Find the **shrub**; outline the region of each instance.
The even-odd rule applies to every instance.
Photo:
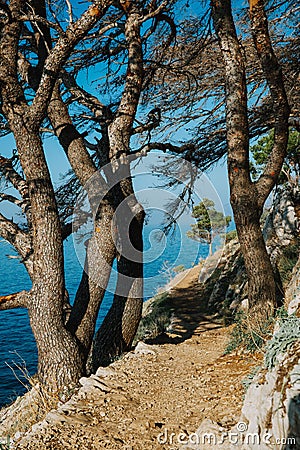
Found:
[[[250,373],[242,380],[242,384],[244,388],[245,392],[247,391],[251,384],[254,378],[261,369],[261,366],[256,366],[252,368]]]
[[[291,280],[292,274],[293,269],[299,257],[300,241],[299,239],[295,239],[291,244],[283,248],[281,252],[281,255],[277,264],[278,270],[279,271],[283,286],[286,287],[290,280]]]
[[[279,323],[279,330],[273,335],[272,339],[268,342],[266,346],[265,363],[266,368],[271,369],[275,366],[278,354],[283,354],[294,342],[300,339],[300,318],[293,315],[286,317],[281,319]]]
[[[228,232],[227,231],[225,238],[226,236],[226,243],[227,243],[237,238],[237,232],[236,230],[232,230]]]
[[[251,320],[248,315],[243,312],[238,311],[235,316],[234,322],[235,326],[230,336],[229,342],[225,350],[225,353],[229,353],[239,348],[243,349],[251,353],[253,353],[259,349],[263,347],[268,338],[272,335],[271,331],[275,320],[271,318],[261,325],[259,330],[252,327]]]
[[[0,443],[0,450],[9,450],[11,448],[10,445],[10,438],[8,435],[7,439],[6,437],[4,442],[1,438]]]
[[[172,309],[169,304],[169,297],[167,293],[163,293],[156,296],[153,300],[151,304],[150,310],[141,320],[133,343],[134,345],[141,340],[152,339],[167,331],[167,329],[171,322],[172,313]]]

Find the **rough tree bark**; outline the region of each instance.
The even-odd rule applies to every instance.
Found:
[[[120,257],[117,265],[118,269],[117,287],[112,306],[96,336],[93,348],[92,361],[92,369],[96,370],[99,365],[107,365],[111,360],[130,348],[141,317],[143,298],[143,260],[142,256],[143,246],[143,240],[142,233],[144,217],[144,210],[135,197],[130,174],[130,163],[128,157],[133,124],[142,89],[143,73],[143,56],[141,39],[140,35],[141,17],[139,6],[135,4],[128,13],[125,28],[125,34],[128,50],[128,62],[126,83],[120,104],[114,120],[109,126],[107,132],[109,143],[109,157],[114,175],[121,180],[114,188],[114,196],[116,200],[116,209],[121,205],[120,211],[116,213],[116,224],[118,231],[118,238],[121,245]]]
[[[22,29],[21,13],[25,3],[20,0],[10,1],[10,18],[2,25],[0,59],[0,77],[2,104],[2,111],[14,136],[19,158],[25,177],[29,195],[32,232],[33,263],[32,270],[32,288],[26,299],[31,325],[38,346],[38,373],[40,381],[49,392],[56,393],[76,382],[84,371],[84,357],[74,336],[65,328],[63,312],[65,297],[64,270],[61,227],[54,192],[39,133],[40,126],[45,114],[59,70],[76,44],[96,22],[110,2],[96,2],[99,7],[96,17],[88,10],[77,23],[70,26],[64,37],[59,39],[54,50],[47,57],[35,96],[31,104],[27,104],[24,93],[18,80],[18,47]],[[5,219],[7,229],[9,224]],[[16,236],[21,233],[17,230]]]
[[[97,230],[87,246],[85,266],[82,277],[71,313],[68,319],[67,328],[76,338],[86,361],[94,335],[97,316],[109,278],[113,261],[115,257],[115,246],[111,234],[111,223],[114,212],[113,207],[106,201],[102,200],[99,205],[94,206],[99,210],[95,220],[94,229]],[[83,138],[74,126],[67,107],[62,98],[60,91],[60,82],[56,81],[47,110],[47,114],[53,129],[64,151],[77,178],[83,187],[89,185],[89,195],[91,203],[97,202],[97,198],[102,195],[103,190],[108,190],[107,185],[99,173],[88,152]],[[37,48],[38,64],[34,69],[23,57],[19,57],[18,66],[24,80],[29,79],[32,89],[37,90],[42,75],[43,65],[52,46],[51,38],[48,27],[41,24],[38,31],[42,33],[44,39],[39,39]],[[46,18],[45,3],[33,1],[34,7],[38,16]],[[94,104],[101,110],[103,106],[93,97]],[[70,226],[67,235],[72,234],[72,226]],[[88,182],[94,177],[94,186]],[[108,160],[108,149],[106,149],[106,160]],[[105,159],[105,155],[101,156]]]
[[[91,370],[94,371],[101,365],[106,366],[116,357],[129,350],[136,332],[142,314],[143,294],[143,238],[142,234],[144,217],[144,210],[134,197],[129,200],[125,198],[122,204],[118,220],[118,211],[115,221],[118,231],[118,249],[121,253],[118,258],[117,265],[118,275],[116,289],[112,305],[101,326],[97,334],[94,342],[92,355]]]
[[[20,193],[22,200],[14,199],[11,195],[9,201],[18,203],[26,216],[28,228],[24,230],[0,214],[0,234],[14,246],[20,254],[32,280],[32,290],[0,297],[0,309],[23,307],[28,308],[32,328],[38,347],[38,375],[42,384],[49,392],[56,393],[76,382],[84,372],[95,329],[96,320],[114,259],[118,253],[118,275],[117,288],[112,307],[95,340],[94,354],[99,364],[130,348],[141,316],[143,293],[142,231],[144,212],[134,195],[130,169],[130,140],[134,132],[133,126],[142,89],[143,75],[143,57],[141,37],[141,24],[161,13],[168,2],[142,4],[138,1],[126,2],[107,0],[95,0],[77,21],[70,20],[69,26],[60,27],[58,21],[50,23],[46,16],[46,2],[35,0],[12,0],[6,4],[11,14],[0,16],[0,85],[3,114],[15,139],[19,161],[24,174],[24,178],[13,168],[12,160],[0,159],[0,171]],[[88,196],[94,216],[94,233],[87,246],[85,267],[74,304],[67,320],[65,313],[66,293],[64,276],[63,239],[72,232],[69,222],[62,228],[54,191],[40,135],[41,126],[47,116],[81,186],[93,184]],[[114,113],[89,94],[85,97],[83,89],[72,86],[72,76],[63,68],[75,48],[102,18],[112,4],[112,12],[106,16],[112,23],[103,21],[97,34],[119,26],[114,20],[121,10],[125,19],[120,28],[122,34],[124,22],[128,64],[124,89],[117,102],[119,106]],[[61,83],[72,93],[74,89],[82,89],[76,101],[89,108],[102,132],[101,144],[98,148],[98,165],[94,161],[82,136],[76,128],[60,91]],[[109,163],[103,178],[97,172],[97,166]],[[150,131],[154,126],[150,119],[144,130]],[[55,29],[54,37],[48,27]],[[124,54],[124,47],[120,44],[120,51]]]
[[[101,304],[109,278],[112,264],[116,254],[114,242],[111,231],[111,225],[114,213],[114,206],[111,198],[107,199],[102,199],[102,190],[108,190],[107,185],[98,173],[97,178],[98,184],[91,187],[89,181],[95,179],[97,169],[87,151],[83,138],[77,131],[73,124],[67,108],[61,97],[59,83],[56,83],[47,113],[59,141],[64,149],[75,174],[83,187],[88,186],[91,205],[97,201],[98,196],[102,200],[94,206],[97,210],[94,223],[94,235],[90,240],[87,246],[85,265],[80,284],[77,291],[74,304],[66,327],[75,335],[78,340],[86,358],[88,357],[95,330],[96,321]],[[108,153],[108,149],[104,150]]]
[[[32,289],[27,293],[21,292],[0,298],[0,309],[28,307],[32,329],[37,342],[39,357],[38,375],[41,382],[51,392],[56,392],[76,381],[84,372],[94,333],[96,320],[116,253],[116,241],[120,244],[118,266],[118,285],[112,308],[97,337],[94,347],[101,361],[119,354],[131,346],[141,315],[143,294],[142,235],[144,212],[135,197],[130,172],[130,140],[133,133],[133,125],[142,88],[143,74],[143,58],[140,28],[145,16],[151,18],[162,11],[163,3],[156,10],[148,5],[151,10],[149,14],[138,2],[131,2],[129,9],[122,2],[114,4],[125,12],[125,35],[128,53],[128,67],[125,86],[117,111],[114,115],[96,99],[89,96],[90,105],[85,104],[86,99],[81,95],[80,100],[98,118],[108,114],[102,122],[102,139],[98,157],[103,164],[110,163],[105,174],[107,182],[100,180],[88,195],[94,211],[97,198],[101,198],[95,214],[94,233],[87,246],[86,265],[74,304],[66,323],[64,311],[66,293],[64,280],[63,237],[70,233],[70,225],[62,230],[53,187],[44,154],[40,133],[41,123],[47,115],[54,130],[78,179],[83,187],[96,175],[97,168],[87,150],[85,141],[75,127],[61,95],[59,77],[65,78],[63,82],[68,87],[68,74],[62,69],[73,49],[102,16],[113,1],[97,1],[75,22],[71,21],[65,32],[60,28],[58,38],[53,45],[47,20],[45,3],[31,0],[29,11],[23,0],[13,0],[9,3],[10,17],[1,24],[0,77],[3,104],[2,111],[15,138],[18,155],[24,174],[24,179],[10,166],[10,160],[0,160],[1,171],[19,191],[23,199],[20,205],[27,217],[28,230],[24,231],[4,216],[0,216],[1,235],[10,241],[21,255],[32,280]],[[32,35],[33,50],[36,54],[38,62],[34,67],[18,49],[23,30]],[[23,86],[28,86],[36,92],[28,103]],[[114,216],[118,237],[112,236],[112,224]],[[126,205],[120,220],[116,211]],[[25,25],[26,21],[30,22],[29,28]]]
[[[249,130],[247,112],[247,94],[244,55],[238,39],[232,14],[230,0],[218,1],[212,0],[212,15],[225,66],[227,143],[228,147],[228,170],[230,186],[230,199],[242,252],[244,257],[249,283],[249,303],[252,314],[261,322],[273,314],[277,302],[276,297],[276,286],[273,272],[269,257],[267,253],[260,226],[260,219],[264,203],[276,183],[285,157],[288,137],[288,125],[289,109],[282,78],[281,70],[273,50],[269,36],[267,21],[264,10],[264,2],[260,0],[250,3],[251,26],[255,45],[273,101],[273,110],[275,118],[275,143],[267,165],[263,174],[257,182],[252,182],[250,177],[249,156]]]
[[[32,287],[28,309],[31,325],[37,344],[39,357],[38,370],[40,380],[54,393],[64,386],[68,386],[71,381],[77,381],[82,372],[83,361],[74,338],[65,330],[62,313],[65,294],[63,255],[60,223],[50,176],[44,157],[42,146],[37,130],[25,123],[23,116],[25,105],[21,109],[18,103],[8,109],[6,102],[13,99],[7,97],[7,92],[4,87],[2,91],[3,101],[3,109],[10,121],[10,126],[14,134],[21,164],[28,184],[31,208],[34,256],[33,266]],[[64,371],[61,370],[60,360],[64,360]]]
[[[83,274],[74,305],[67,326],[77,336],[86,355],[90,346],[96,319],[110,273],[107,268],[111,266],[116,253],[114,240],[111,234],[111,225],[114,214],[123,201],[131,212],[127,215],[133,222],[134,232],[130,231],[130,240],[122,245],[123,250],[131,245],[142,250],[142,234],[143,214],[142,209],[134,197],[134,192],[130,177],[130,164],[127,158],[130,151],[130,141],[134,119],[142,88],[143,70],[143,58],[140,35],[141,14],[138,6],[132,7],[127,16],[125,32],[128,48],[128,67],[125,87],[118,110],[114,117],[110,114],[102,128],[102,133],[106,138],[100,150],[102,163],[110,163],[111,166],[106,169],[106,175],[111,191],[98,206],[97,220],[95,222],[95,230],[100,230],[89,244],[86,263],[89,272]],[[142,258],[140,253],[137,261],[130,262],[129,258],[125,258],[121,255],[117,266],[122,282],[118,279],[117,292],[124,281],[126,276],[131,281],[124,296],[115,295],[113,305],[97,335],[93,348],[94,356],[93,367],[95,371],[97,366],[112,359],[130,348],[141,316],[143,296],[142,269]],[[60,96],[58,84],[54,91],[48,110],[48,115],[73,168],[81,183],[87,182],[87,177],[83,178],[78,162],[84,160],[77,155],[84,155],[83,140],[75,129]],[[82,102],[91,109],[96,118],[105,115],[104,108],[97,99],[93,98],[91,105],[85,101],[83,89],[81,93]],[[123,228],[123,215],[118,222],[118,240],[122,243],[123,235],[129,231]],[[105,257],[104,267],[99,261],[93,247]],[[91,162],[83,165],[86,171]],[[93,170],[87,172],[91,178]],[[120,180],[114,185],[114,179]]]

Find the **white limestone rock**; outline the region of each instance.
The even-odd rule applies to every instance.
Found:
[[[138,355],[150,355],[148,354],[154,355],[156,354],[154,350],[153,351],[153,347],[141,341],[140,340],[135,348],[134,353]]]

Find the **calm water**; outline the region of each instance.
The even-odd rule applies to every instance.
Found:
[[[0,311],[0,407],[9,402],[26,390],[22,383],[27,383],[17,366],[24,367],[31,376],[36,372],[37,362],[37,354],[35,342],[29,324],[29,320],[26,310],[19,309],[7,311]],[[182,264],[187,268],[198,262],[199,258],[207,256],[207,249],[199,246],[196,242],[186,238],[185,233],[189,226],[182,227],[182,233],[178,229],[173,237],[169,236],[165,239],[158,240],[157,232],[153,231],[153,223],[148,223],[144,229],[145,247],[145,299],[153,296],[159,287],[165,284],[169,275],[169,268]],[[18,259],[8,257],[7,255],[16,255],[13,249],[5,241],[0,241],[0,295],[9,294],[24,289],[29,289],[31,284],[25,269]],[[65,245],[66,283],[71,299],[73,299],[81,277],[82,269],[73,245],[73,240],[69,239]],[[109,287],[112,292],[107,292],[100,311],[98,322],[99,327],[111,304],[114,280]]]

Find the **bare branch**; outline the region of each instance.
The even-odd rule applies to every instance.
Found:
[[[133,134],[140,134],[146,131],[150,132],[151,131],[155,128],[159,126],[161,121],[161,113],[160,108],[153,108],[148,114],[148,122],[144,124],[137,121],[137,119],[136,118],[136,122],[138,122],[138,126],[133,129]]]
[[[76,22],[69,25],[64,36],[59,38],[55,46],[51,51],[44,64],[42,77],[36,94],[30,108],[32,125],[39,124],[46,114],[46,110],[51,97],[52,91],[57,78],[62,67],[76,45],[100,19],[105,13],[107,8],[112,4],[112,0],[95,0],[91,6],[87,10]]]
[[[18,205],[21,201],[21,200],[12,195],[1,193],[0,194],[0,202],[3,201],[7,201],[14,204]]]
[[[23,210],[26,209],[27,203],[28,202],[24,202],[24,200],[19,199],[12,195],[1,193],[0,194],[0,202],[3,201],[7,201],[19,207]]]
[[[70,24],[73,23],[73,16],[72,5],[70,1],[69,0],[65,0],[67,5],[69,18],[69,22]]]
[[[30,202],[29,197],[28,186],[26,180],[15,170],[13,166],[12,159],[6,158],[0,156],[0,171],[6,179],[10,181],[14,188],[18,190],[23,200],[21,201],[17,199],[9,198],[3,198],[2,194],[2,200],[6,200],[11,201],[19,206],[26,215],[29,223],[30,223]]]
[[[180,154],[184,156],[186,160],[189,160],[189,157],[195,149],[195,145],[191,143],[184,144],[180,146],[175,145],[170,143],[153,142],[146,144],[137,150],[130,153],[129,158],[131,160],[137,159],[141,157],[145,156],[152,150],[160,150],[164,152],[169,151],[176,154]]]
[[[66,71],[63,71],[61,77],[65,86],[66,86],[74,98],[74,100],[86,107],[94,114],[95,118],[99,121],[106,121],[111,120],[112,116],[112,112],[105,105],[100,102],[98,98],[89,93],[78,85],[75,79],[75,77]]]
[[[11,159],[0,156],[0,171],[4,176],[7,180],[9,180],[14,187],[14,188],[18,190],[21,195],[24,199],[28,199],[28,188],[27,183],[23,177],[13,168],[12,160]]]
[[[20,17],[20,21],[28,22],[29,21],[35,24],[35,25],[40,24],[42,24],[50,28],[52,28],[56,30],[60,35],[63,35],[64,33],[63,29],[56,23],[54,23],[48,20],[47,19],[33,13],[34,14],[30,14],[30,13],[26,15]]]
[[[29,234],[19,228],[20,227],[11,220],[10,220],[0,213],[0,236],[12,245],[23,259],[23,261],[30,276],[32,275],[32,259],[31,257],[33,253],[31,238]]]
[[[159,5],[160,6],[153,11],[143,17],[142,22],[144,22],[148,20],[157,16],[163,12],[166,7],[172,5],[170,4],[174,3],[174,0],[165,0]]]
[[[22,292],[15,293],[8,295],[0,296],[0,311],[2,310],[6,310],[18,308],[27,308],[28,306],[28,302],[30,295],[30,293],[26,291],[20,291]]]

